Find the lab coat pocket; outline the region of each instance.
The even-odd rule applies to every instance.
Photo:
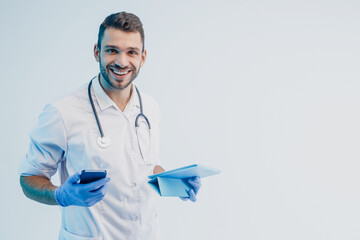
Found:
[[[81,236],[70,232],[63,228],[61,228],[60,233],[59,240],[103,240],[103,238],[102,236],[98,237],[91,237]]]

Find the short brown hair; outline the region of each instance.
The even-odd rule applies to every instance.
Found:
[[[101,48],[101,42],[103,38],[104,32],[107,28],[114,28],[127,32],[139,32],[140,34],[143,46],[142,51],[144,51],[144,34],[143,25],[139,18],[135,15],[131,13],[129,13],[122,11],[124,12],[120,12],[112,14],[106,17],[105,19],[99,27],[98,40],[97,44],[99,49]]]

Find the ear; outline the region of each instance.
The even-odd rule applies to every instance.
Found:
[[[145,48],[141,55],[141,61],[140,66],[141,68],[144,64],[146,59],[147,53],[147,52]]]
[[[98,47],[98,44],[95,44],[94,47],[94,56],[97,62],[99,62],[99,58],[100,50]]]

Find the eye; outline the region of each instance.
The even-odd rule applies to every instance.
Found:
[[[137,55],[138,54],[137,51],[133,50],[129,51],[129,54],[132,55]]]
[[[117,52],[117,50],[113,49],[109,49],[105,50],[107,52],[105,53],[112,54],[116,54]]]

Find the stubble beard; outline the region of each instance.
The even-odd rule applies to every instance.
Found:
[[[132,74],[130,79],[128,83],[124,86],[118,86],[112,83],[108,73],[107,74],[106,67],[104,67],[102,63],[101,58],[99,59],[100,73],[101,75],[105,81],[111,88],[119,90],[125,89],[135,80],[139,73],[140,69],[140,67],[137,72],[135,68],[133,68],[131,75]]]

